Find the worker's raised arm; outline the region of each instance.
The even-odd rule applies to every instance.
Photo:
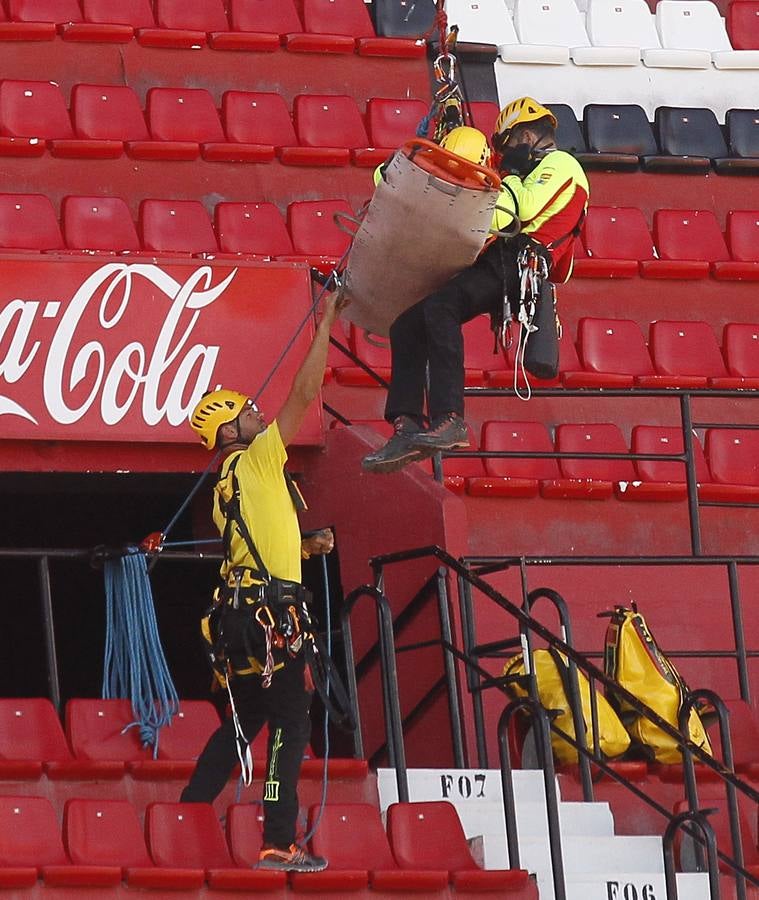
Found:
[[[333,324],[346,304],[346,300],[338,292],[325,295],[322,316],[317,326],[313,340],[304,360],[295,376],[288,396],[276,417],[283,444],[287,446],[296,436],[308,408],[320,391],[326,365],[330,331]]]

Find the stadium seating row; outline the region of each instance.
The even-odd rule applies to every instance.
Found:
[[[185,257],[194,255],[237,258],[240,253],[251,259],[275,258],[287,261],[309,261],[316,265],[337,261],[348,248],[349,236],[335,226],[333,217],[337,212],[352,215],[351,207],[343,200],[301,201],[288,204],[287,224],[274,204],[221,202],[215,208],[215,230],[201,201],[145,200],[140,204],[139,223],[140,238],[125,200],[111,197],[65,197],[62,203],[63,236],[53,205],[45,195],[0,194],[0,246],[10,252],[71,251],[78,253],[135,253],[144,252]]]
[[[571,61],[581,66],[645,66],[671,68],[753,69],[759,67],[759,27],[754,17],[757,6],[755,0],[733,0],[728,10],[727,27],[716,6],[709,0],[659,0],[653,16],[645,0],[620,0],[612,4],[604,0],[590,0],[583,16],[573,0],[514,0],[513,19],[503,0],[481,0],[477,4],[455,0],[446,8],[449,20],[460,25],[460,41],[496,44],[501,58],[506,63],[561,64]]]
[[[268,162],[276,156],[286,165],[346,165],[375,166],[414,134],[428,110],[423,101],[374,98],[367,102],[366,124],[352,96],[300,94],[294,98],[292,119],[283,97],[276,93],[227,90],[222,97],[221,117],[208,90],[152,87],[147,93],[145,114],[133,89],[123,86],[76,84],[71,92],[71,116],[59,87],[54,82],[0,81],[0,155],[40,157],[48,144],[51,154],[62,157],[117,158],[125,152],[135,159],[191,160],[200,157],[213,161]]]
[[[646,171],[670,171],[701,174],[713,168],[720,174],[742,174],[759,171],[759,109],[730,109],[726,112],[724,130],[719,124],[713,111],[705,108],[679,107],[659,107],[655,110],[653,128],[641,106],[633,104],[589,104],[584,109],[582,127],[569,106],[562,104],[548,104],[558,119],[557,144],[560,148],[574,153],[585,166],[621,171],[634,170],[640,165]]]
[[[470,451],[488,454],[512,453],[516,456],[446,456],[443,462],[444,483],[451,491],[481,497],[604,500],[614,496],[623,501],[673,502],[687,498],[685,467],[681,461],[584,458],[527,458],[521,454],[605,454],[682,455],[684,451],[682,428],[641,425],[633,426],[630,450],[617,424],[608,423],[558,424],[552,441],[548,428],[541,422],[485,421],[479,443],[470,432]],[[757,504],[759,500],[759,431],[711,428],[706,431],[705,452],[695,434],[693,442],[698,494],[701,501]],[[391,429],[382,421],[367,421],[359,424],[368,424],[389,437]]]
[[[0,3],[0,40],[42,41],[61,36],[64,40],[123,43],[134,39],[147,47],[192,48],[207,46],[221,50],[273,51],[283,45],[292,52],[357,53],[368,56],[419,57],[425,54],[425,42],[411,39],[377,37],[363,0],[302,0],[303,21],[293,0],[277,0],[276,4],[251,0],[229,0],[229,18],[222,0],[152,0],[128,0],[115,4],[110,0],[68,0],[7,0],[7,9]]]
[[[569,388],[612,388],[754,390],[759,388],[759,324],[729,323],[724,328],[722,353],[710,324],[697,321],[657,321],[650,324],[648,346],[639,326],[633,320],[584,317],[579,320],[576,349],[568,328],[564,327],[560,348],[559,377],[553,382],[532,380],[534,387],[563,386]],[[487,316],[479,316],[464,326],[465,346],[465,378],[468,387],[512,387],[514,378],[515,342],[504,355],[493,353],[493,336]],[[390,374],[390,349],[367,337],[354,326],[349,337],[352,351],[381,377],[387,379]],[[374,386],[378,383],[363,370],[335,358],[332,373],[339,385]]]
[[[710,274],[721,280],[759,280],[759,210],[732,210],[726,216],[726,232],[724,237],[713,211],[705,210],[656,210],[653,216],[653,240],[641,210],[631,207],[590,207],[581,236],[581,243],[587,258],[578,253],[575,265],[575,274],[581,277],[631,277],[638,274],[648,278],[705,278]]]
[[[146,199],[139,205],[139,234],[125,201],[121,198],[69,196],[61,201],[61,231],[55,209],[47,196],[40,194],[0,194],[0,249],[9,252],[159,253],[186,256],[194,255],[301,261],[307,258],[314,266],[340,259],[349,247],[349,236],[335,224],[334,215],[353,213],[344,200],[294,201],[287,206],[287,224],[274,204],[263,202],[219,202],[214,209],[214,225],[200,201]],[[759,210],[729,211],[725,238],[713,213],[706,210],[657,210],[653,216],[653,240],[641,211],[631,207],[590,207],[577,251],[576,276],[609,278],[632,277],[694,279],[711,275],[724,280],[759,280]]]
[[[139,780],[187,779],[205,743],[219,724],[219,717],[211,702],[183,700],[170,725],[160,729],[155,757],[152,748],[141,746],[137,727],[127,727],[135,720],[129,701],[75,698],[66,703],[65,731],[51,702],[44,698],[1,698],[0,703],[0,780],[38,779],[43,773],[51,780],[118,779],[126,775]],[[367,773],[366,761],[334,758],[329,761],[329,773],[335,777],[352,779],[363,778]],[[267,732],[264,728],[254,740],[252,748],[257,769],[262,775],[266,756]],[[314,759],[310,747],[302,764],[303,777],[323,777],[323,760]]]
[[[126,800],[71,799],[65,805],[62,830],[51,804],[43,797],[0,797],[0,885],[5,888],[30,887],[41,877],[47,886],[105,888],[126,882],[131,888],[200,889],[205,884],[212,888],[260,893],[284,889],[288,880],[285,873],[254,868],[262,842],[262,816],[259,804],[232,804],[226,813],[225,834],[211,804],[151,803],[146,810],[144,832],[137,813]],[[494,892],[513,898],[537,898],[537,889],[524,870],[481,870],[472,859],[455,806],[442,802],[392,804],[388,810],[387,834],[377,808],[364,803],[315,806],[309,811],[309,828],[319,821],[311,842],[314,853],[328,857],[330,867],[322,873],[290,874],[290,887],[324,894],[334,891],[359,891],[368,887],[399,894],[447,896],[447,891]]]

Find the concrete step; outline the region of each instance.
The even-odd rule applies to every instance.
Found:
[[[612,836],[614,832],[613,816],[607,803],[589,803],[572,802],[559,804],[560,827],[563,835],[591,838],[597,836]],[[489,833],[505,835],[505,821],[502,803],[459,803],[455,805],[467,838]],[[517,804],[517,826],[520,839],[537,838],[548,838],[548,820],[545,804],[531,801]]]
[[[566,892],[567,900],[667,900],[664,875],[660,873],[616,873],[611,875],[599,875],[590,880],[567,879]],[[678,894],[680,900],[710,900],[708,875],[704,873],[677,874]],[[553,900],[554,894],[549,884],[543,883],[539,881],[540,900]]]
[[[448,800],[458,807],[460,803],[475,803],[502,802],[501,772],[497,769],[409,769],[408,775],[410,801],[425,801]],[[516,802],[545,802],[545,795],[542,770],[515,770],[512,774]],[[377,779],[380,807],[383,812],[389,804],[398,800],[395,769],[377,769]]]
[[[661,838],[652,836],[596,836],[591,839],[579,837],[562,836],[562,849],[566,876],[584,873],[619,872],[663,872],[663,858]],[[520,842],[520,860],[522,867],[537,873],[550,872],[550,853],[547,840],[528,839]]]

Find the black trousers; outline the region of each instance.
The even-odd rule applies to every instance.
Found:
[[[284,668],[274,671],[270,687],[263,688],[260,676],[254,675],[234,678],[231,683],[233,697],[243,731],[250,743],[266,722],[269,728],[266,778],[264,788],[264,842],[284,849],[294,842],[298,809],[297,784],[302,760],[311,732],[309,713],[312,694],[305,686],[305,659],[302,651],[296,658],[287,658]],[[234,723],[230,716],[212,735],[201,754],[189,783],[181,794],[181,802],[212,802],[225,786],[238,759],[236,749]]]
[[[385,417],[390,422],[402,414],[420,421],[423,414],[427,367],[429,366],[429,416],[432,420],[451,411],[464,416],[464,345],[461,326],[481,313],[500,314],[506,283],[512,291],[516,267],[513,254],[502,253],[497,241],[472,265],[397,317],[390,329],[391,361],[391,382],[386,402]]]

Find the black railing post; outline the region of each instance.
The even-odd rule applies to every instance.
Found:
[[[454,763],[457,768],[463,768],[465,764],[461,715],[454,657],[447,648],[453,645],[452,631],[447,586],[447,569],[441,565],[437,570],[437,588],[441,634],[444,643],[443,658],[448,700]]]
[[[710,896],[711,900],[720,900],[720,891],[716,841],[714,830],[706,818],[707,812],[688,810],[674,817],[668,824],[663,837],[663,845],[666,891],[667,900],[678,900],[678,894],[676,870],[674,855],[674,834],[687,822],[693,823],[700,829],[707,847],[707,859]]]
[[[686,456],[686,473],[687,495],[691,543],[691,551],[694,556],[700,556],[702,551],[698,497],[698,487],[695,466],[695,461],[692,419],[689,393],[685,392],[680,396],[681,417],[683,432],[683,445]]]
[[[364,758],[364,750],[359,703],[358,690],[356,675],[356,663],[349,617],[353,604],[347,604],[347,597],[340,610],[341,628],[345,660],[347,689],[355,714],[355,727],[353,735],[354,753],[355,757],[359,759]],[[360,596],[356,594],[356,599]]]
[[[586,724],[582,706],[582,701],[577,664],[572,658],[568,658],[567,663],[569,692],[567,699],[570,706],[578,750],[578,762],[584,802],[592,802],[594,798],[590,761],[586,752],[587,748]],[[549,588],[538,588],[528,592],[525,603],[525,610],[530,616],[536,601],[541,598],[547,599],[554,605],[559,617],[561,639],[570,647],[574,648],[569,611],[565,601],[557,591]],[[597,742],[594,748],[595,754],[599,752]]]
[[[482,693],[479,689],[479,676],[472,667],[466,666],[467,688],[472,699],[472,704],[478,765],[482,768],[488,768],[488,757],[485,730],[485,719]],[[470,581],[466,580],[462,573],[457,576],[462,626],[463,651],[469,657],[475,645],[474,619]]]
[[[500,715],[498,723],[498,737],[504,813],[510,868],[520,868],[520,860],[513,777],[508,739],[509,725],[515,713],[524,710],[530,713],[537,747],[542,748],[545,764],[542,769],[546,803],[553,884],[555,900],[566,900],[566,886],[562,850],[558,799],[553,761],[548,714],[539,703],[529,698],[523,698],[509,704]]]
[[[685,739],[690,738],[688,725],[691,713],[700,701],[705,701],[711,705],[717,713],[722,761],[726,769],[734,773],[734,761],[729,722],[729,712],[722,700],[716,692],[706,689],[698,689],[688,693],[684,699],[678,718],[679,727]],[[736,787],[726,780],[725,788],[732,847],[731,856],[739,869],[744,869],[744,856]],[[687,796],[690,811],[698,810],[698,802],[695,769],[690,751],[686,747],[684,754]],[[746,881],[739,870],[735,874],[737,900],[746,900]],[[702,863],[700,846],[695,845],[697,863]]]
[[[38,560],[38,573],[41,597],[41,606],[46,652],[47,676],[49,696],[59,714],[61,710],[60,675],[58,667],[50,576],[48,555],[43,555]]]
[[[736,651],[736,657],[738,672],[738,680],[741,699],[750,703],[751,699],[750,692],[750,681],[748,673],[747,656],[738,573],[736,560],[728,561],[728,578],[733,628]]]

